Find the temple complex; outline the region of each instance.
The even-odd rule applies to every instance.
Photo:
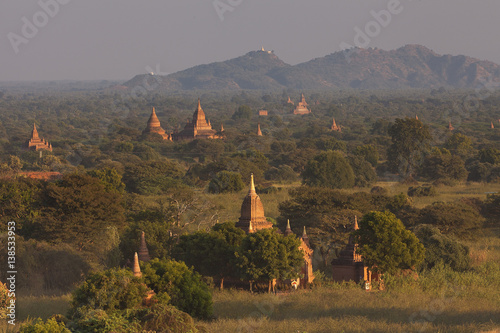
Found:
[[[52,145],[48,143],[44,138],[40,139],[36,126],[36,124],[34,124],[32,132],[31,137],[28,142],[27,147],[28,150],[34,150],[36,151],[41,150],[45,150],[52,151]]]
[[[259,110],[258,115],[261,116],[268,116],[268,111],[266,110]]]
[[[161,126],[160,122],[155,112],[155,108],[153,107],[151,116],[150,117],[148,121],[146,129],[143,132],[143,134],[154,133],[161,135],[164,140],[172,140],[171,136],[165,132],[165,131]]]
[[[308,105],[306,101],[305,100],[304,94],[302,94],[301,100],[297,105],[294,111],[294,114],[302,115],[309,114],[312,112],[310,111],[312,110],[308,109]]]
[[[237,221],[236,226],[247,233],[253,233],[259,230],[273,228],[273,224],[265,218],[263,206],[259,196],[256,194],[253,176],[253,173],[251,176],[250,189],[246,197],[244,198],[241,209],[241,215],[238,222]],[[299,248],[304,254],[304,265],[302,271],[302,284],[311,283],[314,279],[312,264],[313,249],[310,246],[305,227],[301,239],[300,237],[301,244]],[[293,234],[288,220],[284,235],[287,236]]]
[[[342,131],[340,126],[337,125],[335,120],[333,117],[333,122],[331,127],[330,130],[332,131],[336,131],[340,132]]]
[[[352,236],[350,236],[348,243],[336,259],[332,260],[333,276],[333,280],[338,282],[351,280],[357,283],[363,281],[371,282],[372,277],[372,273],[364,263],[362,259],[362,256],[356,253],[357,244],[355,244]],[[355,230],[359,229],[357,221],[357,217],[355,217],[353,228]]]
[[[212,129],[210,121],[206,119],[206,115],[201,107],[200,99],[198,99],[198,104],[197,108],[194,113],[191,122],[188,118],[188,121],[184,128],[181,132],[176,132],[172,133],[172,138],[174,141],[200,139],[217,139],[221,137],[216,134],[218,132]]]

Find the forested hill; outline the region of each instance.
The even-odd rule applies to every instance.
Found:
[[[149,90],[190,90],[201,89],[205,90],[274,89],[345,89],[349,88],[374,89],[437,88],[441,87],[454,88],[475,88],[483,85],[485,81],[500,82],[500,65],[465,56],[440,55],[423,46],[417,45],[407,45],[398,49],[389,51],[378,49],[356,49],[338,52],[297,65],[287,65],[273,53],[266,51],[252,51],[243,56],[225,61],[197,66],[165,76],[152,75],[148,74],[138,75],[123,85],[128,88],[143,87]]]

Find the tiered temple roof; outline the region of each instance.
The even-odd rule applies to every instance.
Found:
[[[305,100],[304,94],[302,94],[301,99],[301,100],[297,105],[297,106],[294,111],[294,114],[304,115],[305,114],[310,114],[311,112],[311,110],[307,107],[308,105],[306,101]]]
[[[28,142],[28,149],[37,151],[40,150],[47,150],[52,151],[52,145],[48,143],[44,138],[40,139],[36,126],[36,124],[34,124],[30,140]]]
[[[185,140],[190,140],[198,138],[203,139],[215,139],[220,137],[216,135],[216,130],[213,130],[210,121],[206,119],[206,115],[201,107],[200,99],[198,99],[198,104],[197,108],[193,114],[192,121],[188,121],[184,128],[181,132],[171,134],[174,141]]]
[[[150,115],[150,117],[148,121],[146,129],[143,132],[143,134],[154,133],[161,135],[164,140],[171,140],[171,136],[165,132],[165,131],[161,126],[160,122],[156,114],[155,109],[153,106],[151,117]]]

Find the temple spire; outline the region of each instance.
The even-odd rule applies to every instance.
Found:
[[[292,232],[290,225],[289,219],[287,219],[287,225],[284,233],[286,237],[287,236],[289,235],[293,233]]]
[[[251,173],[251,179],[250,184],[249,195],[252,194],[256,194],[256,192],[255,188],[254,181],[253,173]]]
[[[354,230],[359,230],[358,221],[357,222],[357,217],[355,214],[354,221]]]
[[[143,231],[142,230],[141,234],[139,252],[138,251],[140,259],[140,260],[146,262],[150,260],[150,256],[149,253],[145,239],[145,232]]]
[[[492,129],[494,129],[495,128],[493,122],[491,122],[490,127]]]
[[[201,110],[201,102],[199,97],[198,99],[198,103],[197,110]]]
[[[32,136],[31,139],[39,139],[39,135],[36,127],[36,124],[34,123],[32,132]]]
[[[220,132],[223,132],[224,130],[222,122],[221,125]]]
[[[140,269],[138,255],[136,251],[134,255],[133,271],[133,275],[136,277],[142,277],[142,274]]]
[[[258,123],[257,136],[262,136],[262,132],[260,127],[260,123]]]

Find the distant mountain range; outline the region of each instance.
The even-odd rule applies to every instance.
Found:
[[[148,90],[223,90],[260,89],[264,90],[289,88],[305,90],[322,89],[346,89],[350,88],[367,89],[442,88],[476,88],[484,79],[500,83],[500,66],[490,61],[484,61],[462,55],[440,55],[421,45],[407,45],[398,49],[389,51],[378,49],[356,49],[338,52],[295,65],[286,64],[270,51],[253,51],[239,57],[225,61],[196,66],[188,69],[164,76],[148,74],[138,75],[123,84],[122,88],[144,87]]]

